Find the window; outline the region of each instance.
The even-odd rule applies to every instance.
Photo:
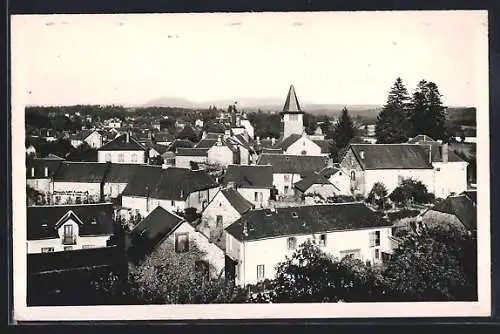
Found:
[[[354,249],[350,250],[346,250],[340,251],[340,257],[343,258],[350,256],[351,257],[356,258],[360,258],[360,249]]]
[[[264,278],[264,265],[257,265],[257,279],[259,280],[263,280]]]
[[[301,151],[302,156],[303,155],[306,155],[308,153],[306,152],[308,151],[305,150]]]
[[[262,202],[263,200],[263,196],[262,192],[255,192],[254,195],[255,202]]]
[[[373,231],[375,232],[370,232],[370,247],[373,247],[380,246],[380,231]]]
[[[297,121],[298,119],[298,115],[296,114],[290,114],[289,116],[289,120],[292,121]]]
[[[74,248],[72,246],[64,246],[64,251],[70,251]]]
[[[82,245],[82,249],[86,249],[95,248],[95,246],[93,245]]]
[[[380,251],[377,247],[375,250],[375,259],[380,259]]]
[[[289,189],[289,187],[287,184],[285,187],[284,185],[284,190],[285,194],[287,194]]]
[[[107,162],[111,162],[111,153],[106,153],[105,156],[105,161]]]
[[[118,154],[118,162],[124,162],[124,155],[125,154],[122,153]]]
[[[398,176],[398,184],[401,184],[403,181],[403,176],[399,175]]]
[[[207,261],[203,260],[199,260],[195,261],[195,272],[197,276],[206,280],[210,279],[209,278],[209,264]]]
[[[178,253],[183,253],[189,251],[189,242],[188,233],[176,233],[175,238],[175,251]]]
[[[326,234],[321,234],[319,240],[319,246],[324,246],[322,247],[326,246],[326,242],[327,236]]]
[[[175,201],[173,200],[171,200],[171,206],[175,206]]]
[[[290,175],[286,174],[284,176],[284,182],[289,182],[290,180]]]
[[[41,249],[41,253],[49,253],[54,252],[54,248],[52,247],[42,247]]]
[[[354,181],[355,181],[356,177],[356,175],[355,171],[351,171],[351,180]]]
[[[132,162],[137,162],[137,155],[138,154],[134,153],[132,155]]]
[[[296,248],[296,244],[297,242],[295,237],[289,237],[287,240],[287,246],[288,250],[294,250]]]
[[[216,218],[216,229],[218,230],[222,230],[223,228],[223,216],[221,215],[217,215]]]
[[[68,224],[66,225],[64,225],[64,237],[69,237],[73,235],[73,226]]]

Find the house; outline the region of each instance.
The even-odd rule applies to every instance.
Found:
[[[469,191],[469,194],[465,192],[459,195],[451,195],[423,213],[422,216],[422,222],[428,227],[436,226],[445,227],[454,227],[459,229],[459,230],[472,232],[477,230],[477,210],[475,201]]]
[[[30,145],[26,147],[26,155],[29,156],[36,156],[36,151],[37,153],[35,146],[32,144],[30,144]]]
[[[148,149],[137,141],[136,139],[127,132],[119,136],[102,146],[98,151],[98,162],[125,163],[143,164],[147,162],[147,155]]]
[[[438,144],[440,143],[427,135],[423,134],[420,135],[418,135],[412,138],[409,138],[408,141],[409,144]]]
[[[194,246],[198,249],[205,253],[199,260],[193,263],[195,267],[200,265],[199,261],[203,261],[202,266],[204,270],[208,270],[207,274],[212,277],[217,277],[224,272],[225,260],[225,253],[215,244],[210,242],[206,236],[199,232],[188,222],[182,218],[168,211],[161,207],[157,207],[147,215],[129,234],[127,252],[132,260],[137,263],[155,250],[163,248],[163,249],[179,256],[181,261],[183,253],[188,253],[192,251]]]
[[[91,130],[85,130],[81,131],[78,133],[70,136],[70,142],[72,146],[76,148],[81,145],[85,142],[86,143],[92,148],[98,149],[102,146],[103,142],[103,136],[97,130],[93,129]]]
[[[321,170],[320,173],[323,177],[327,178],[337,189],[339,195],[345,195],[347,196],[352,195],[351,190],[351,182],[349,174],[342,170],[339,164],[332,164],[332,166],[328,166]]]
[[[70,203],[74,203],[78,204],[88,202],[97,202],[102,200],[104,196],[104,184],[106,174],[109,168],[109,164],[105,163],[87,162],[72,162],[62,161],[57,171],[53,177],[52,192],[53,200],[55,204]]]
[[[199,230],[207,236],[210,240],[219,244],[221,248],[225,249],[225,238],[224,229],[228,227],[243,215],[254,208],[254,204],[253,204],[242,196],[239,192],[232,188],[222,188],[213,198],[202,213],[201,221],[197,228]]]
[[[294,195],[293,185],[298,181],[302,179],[302,175],[311,172],[318,172],[328,166],[330,160],[328,157],[320,156],[293,155],[275,154],[269,154],[262,154],[257,162],[257,165],[267,165],[272,166],[273,176],[273,184],[281,195]]]
[[[195,122],[195,127],[202,128],[203,128],[204,124],[204,121],[201,119],[196,119]]]
[[[108,120],[108,127],[114,129],[120,129],[122,125],[122,121],[119,119],[115,118]]]
[[[306,204],[315,204],[315,197],[318,196],[323,201],[340,193],[339,189],[326,178],[319,173],[315,172],[305,173],[304,178],[303,178],[294,184],[295,193],[297,198],[303,198]]]
[[[304,134],[293,134],[285,138],[274,146],[273,145],[273,149],[281,149],[284,154],[291,155],[298,155],[321,156],[325,156],[329,153],[323,153],[321,147],[303,133]]]
[[[63,205],[37,206],[32,206],[27,208],[27,244],[28,254],[66,251],[80,249],[100,247],[107,247],[107,242],[114,233],[113,208],[111,203],[106,204],[101,203],[97,204]]]
[[[403,179],[410,178],[420,181],[426,186],[429,192],[434,193],[436,197],[446,198],[450,193],[459,193],[467,189],[467,182],[466,171],[467,163],[460,158],[444,144],[351,144],[340,163],[341,168],[349,173],[351,181],[351,189],[353,193],[367,196],[375,183],[382,182],[390,193],[398,186]]]
[[[271,166],[243,165],[229,165],[222,179],[222,185],[235,189],[248,201],[256,207],[267,207],[269,203],[270,194],[273,184],[273,170]]]
[[[175,154],[175,167],[184,168],[191,168],[191,163],[202,164],[206,164],[208,161],[208,149],[204,148],[178,148]]]
[[[110,163],[104,179],[103,194],[106,199],[119,197],[128,184],[128,183],[134,175],[138,166],[140,165],[135,164],[116,164]]]
[[[52,178],[57,171],[60,165],[62,160],[46,158],[30,158],[26,160],[26,184],[37,191],[45,195],[49,195],[52,190],[51,183],[52,185]]]
[[[174,139],[174,138],[170,133],[166,132],[159,132],[154,135],[154,140],[156,144],[165,145],[170,145]]]
[[[308,240],[312,242],[326,253],[339,258],[350,255],[365,261],[375,264],[381,263],[385,257],[392,253],[392,247],[390,239],[392,227],[385,219],[362,203],[355,202],[269,209],[257,209],[244,215],[226,229],[226,254],[233,262],[233,268],[227,270],[235,273],[235,283],[241,287],[275,277],[277,264],[285,260],[286,256],[291,256],[298,247]]]
[[[231,141],[226,138],[219,136],[217,140],[213,146],[208,149],[207,154],[207,159],[208,163],[220,165],[224,167],[231,164],[240,164],[240,153],[238,145],[232,141]]]
[[[169,211],[174,212],[182,212],[187,208],[195,208],[200,211],[204,209],[208,203],[215,195],[218,190],[218,185],[213,180],[208,173],[202,170],[192,170],[184,168],[171,167],[161,166],[138,166],[135,173],[122,193],[122,206],[125,208],[136,210],[144,217],[156,207],[160,206]]]

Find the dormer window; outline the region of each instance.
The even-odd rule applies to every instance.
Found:
[[[291,214],[293,218],[298,218],[298,214],[296,212],[292,212]]]

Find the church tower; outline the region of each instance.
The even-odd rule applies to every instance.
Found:
[[[282,115],[283,129],[283,138],[287,138],[289,136],[293,134],[297,134],[302,135],[304,130],[303,123],[303,112],[300,107],[296,94],[295,90],[293,85],[291,85],[281,114]]]

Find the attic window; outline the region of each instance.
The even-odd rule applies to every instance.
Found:
[[[97,223],[96,219],[94,218],[91,222],[92,225],[96,225]]]
[[[289,157],[286,157],[285,160],[288,161],[289,161]]]
[[[298,214],[296,212],[292,212],[291,214],[293,218],[298,218]]]
[[[49,225],[45,224],[40,225],[43,227],[49,227],[47,226]]]

